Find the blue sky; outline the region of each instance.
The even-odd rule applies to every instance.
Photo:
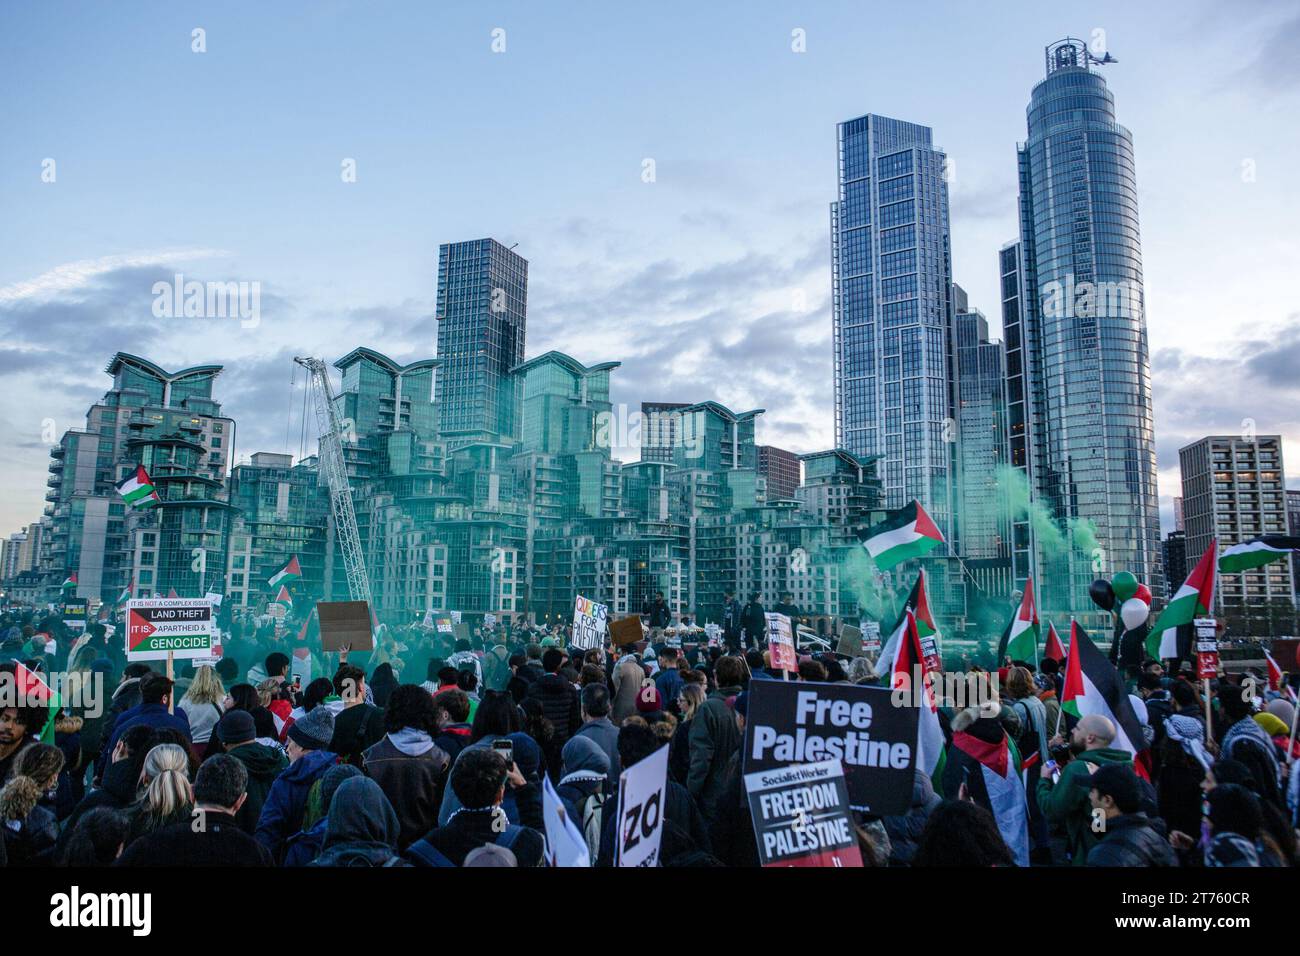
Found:
[[[9,450],[0,533],[39,516],[48,459],[41,423],[74,428],[110,382],[101,369],[114,350],[138,352],[169,368],[225,362],[217,393],[240,423],[240,453],[284,450],[286,425],[297,436],[299,403],[290,408],[293,353],[337,357],[361,343],[406,360],[435,354],[433,307],[438,243],[492,235],[530,259],[529,355],[558,347],[587,362],[616,359],[615,402],[714,398],[735,408],[766,407],[759,439],[804,452],[831,444],[828,204],[835,194],[835,122],[871,111],[928,124],[955,163],[952,224],[955,276],[997,329],[996,250],[1015,234],[1015,143],[1024,137],[1024,108],[1050,40],[1102,30],[1118,64],[1106,68],[1121,119],[1136,139],[1163,513],[1177,488],[1177,447],[1208,432],[1239,432],[1243,420],[1286,435],[1290,474],[1300,474],[1300,305],[1289,281],[1300,261],[1296,232],[1300,18],[1290,4],[1048,4],[676,3],[380,3],[72,4],[11,2],[0,7],[0,78],[9,92],[0,149],[0,446]],[[153,318],[151,286],[180,272],[197,279],[259,281],[262,322],[254,329],[226,320]],[[792,30],[806,31],[806,53],[791,52]],[[206,53],[192,52],[193,29],[205,30]],[[342,182],[341,163],[355,160],[356,182]],[[44,160],[55,160],[55,182],[42,182]],[[644,160],[655,160],[655,182],[642,181]],[[496,28],[504,30],[505,52],[491,50]]]

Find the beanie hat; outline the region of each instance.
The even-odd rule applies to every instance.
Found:
[[[651,682],[647,680],[637,695],[636,708],[639,713],[654,713],[662,710],[662,698],[656,686]]]
[[[317,707],[292,724],[287,733],[288,737],[305,750],[322,750],[328,747],[333,737],[335,720],[334,715],[328,707]]]
[[[251,714],[244,710],[231,710],[222,716],[216,725],[216,733],[219,740],[225,744],[245,742],[256,738],[255,723]]]
[[[1273,713],[1262,712],[1254,715],[1255,722],[1271,737],[1286,736],[1290,732],[1287,724]]]

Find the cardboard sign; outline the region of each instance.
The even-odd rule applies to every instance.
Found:
[[[603,647],[608,618],[608,606],[594,602],[578,594],[575,599],[573,615],[573,624],[572,645],[584,650]]]
[[[484,627],[489,629],[495,627],[497,620],[496,615],[492,613],[485,613],[483,617],[483,623]]]
[[[632,616],[621,620],[609,622],[608,627],[612,643],[616,646],[626,646],[642,640],[644,634],[639,616]]]
[[[766,612],[768,650],[770,654],[770,668],[790,672],[797,672],[798,667],[797,657],[794,646],[790,619],[787,615],[771,612]]]
[[[177,598],[130,599],[127,604],[126,653],[128,662],[164,659],[170,654],[177,659],[207,658],[212,656],[213,630],[213,607],[206,599]]]
[[[829,760],[843,761],[851,806],[876,815],[901,814],[910,807],[916,759],[919,709],[913,706],[896,706],[890,688],[810,682],[755,681],[750,684],[742,766],[746,774]]]
[[[851,625],[844,625],[841,630],[836,649],[838,655],[852,658],[865,656],[865,651],[862,632],[859,628]]]
[[[761,865],[767,867],[862,867],[862,860],[850,814],[848,792],[841,763],[837,759],[746,774],[745,783]]]
[[[352,650],[372,650],[374,646],[370,611],[367,601],[344,601],[340,602],[320,602],[316,605],[319,622],[322,647],[325,651],[336,652],[346,645]]]
[[[668,746],[661,746],[649,756],[620,773],[617,831],[617,861],[619,867],[654,867],[659,865],[659,851],[662,835],[667,786]]]

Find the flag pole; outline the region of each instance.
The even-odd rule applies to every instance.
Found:
[[[166,676],[169,682],[174,681],[174,651],[169,650],[167,655],[166,664]],[[174,692],[169,694],[169,699],[168,710],[169,714],[174,714]]]
[[[1206,734],[1207,742],[1213,744],[1214,740],[1213,736],[1212,719],[1212,707],[1210,689],[1210,679],[1206,676],[1203,681],[1206,709]]]
[[[1289,768],[1294,761],[1294,753],[1297,737],[1297,727],[1300,727],[1300,720],[1293,715],[1289,746],[1287,756],[1287,763]],[[1283,684],[1285,685],[1286,676],[1284,673],[1283,678]]]

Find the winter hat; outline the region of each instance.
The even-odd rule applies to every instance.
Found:
[[[1284,699],[1278,698],[1268,703],[1266,707],[1266,711],[1280,719],[1289,729],[1295,717],[1295,708],[1290,702]]]
[[[1289,734],[1289,727],[1276,715],[1266,712],[1262,712],[1254,715],[1255,722],[1271,737],[1285,736]]]
[[[637,696],[636,708],[639,713],[654,713],[662,711],[662,698],[656,686],[648,680],[643,685]]]
[[[224,744],[240,743],[256,739],[254,719],[248,711],[240,710],[231,710],[221,717],[216,727],[217,738]]]
[[[305,750],[322,750],[328,747],[333,737],[335,720],[332,711],[326,707],[317,707],[290,726],[287,736]]]

